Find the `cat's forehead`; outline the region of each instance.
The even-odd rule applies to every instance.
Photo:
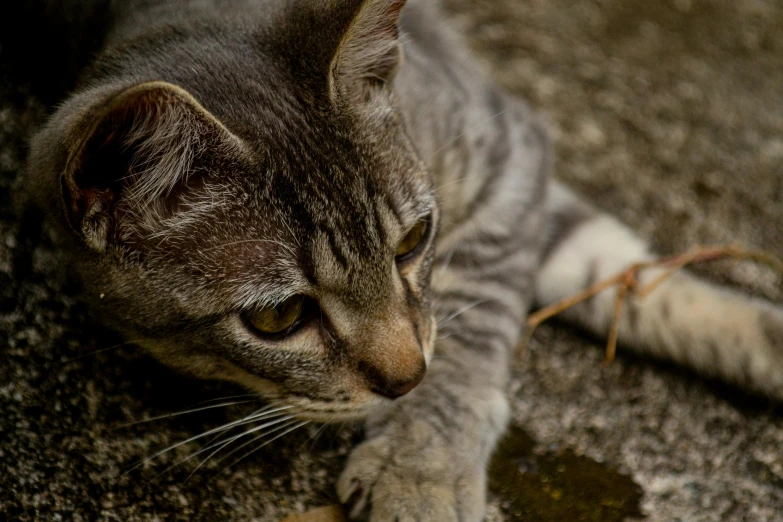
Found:
[[[375,121],[371,118],[333,118],[325,122],[303,116],[303,120],[290,126],[275,139],[263,144],[254,174],[247,178],[250,182],[247,190],[259,194],[258,205],[268,207],[261,215],[273,212],[281,219],[312,234],[333,229],[350,237],[351,241],[364,244],[371,240],[379,244],[389,243],[383,232],[393,232],[395,228],[405,229],[430,210],[433,204],[431,177],[407,137],[399,120],[395,118],[381,117],[382,121]]]
[[[432,212],[435,204],[429,175],[415,158],[380,161],[372,155],[328,159],[311,151],[292,160],[290,155],[265,160],[214,176],[215,185],[204,190],[193,210],[206,212],[199,216],[183,216],[182,226],[171,227],[171,239],[164,243],[170,253],[172,242],[180,242],[186,259],[173,261],[186,264],[200,287],[210,289],[216,300],[232,299],[218,306],[236,307],[278,300],[286,295],[326,288],[344,294],[354,293],[357,300],[385,291],[393,261],[394,250],[404,234],[418,220]]]
[[[333,271],[348,272],[366,269],[368,264],[379,263],[396,245],[400,238],[415,222],[431,212],[434,202],[428,174],[415,164],[400,165],[369,160],[363,165],[363,158],[352,158],[341,163],[311,165],[306,169],[278,175],[266,192],[266,200],[259,203],[268,207],[259,216],[274,216],[274,222],[283,224],[285,229],[280,231],[282,236],[294,241],[305,239],[303,254],[315,272]]]

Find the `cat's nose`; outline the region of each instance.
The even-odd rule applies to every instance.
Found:
[[[422,364],[417,373],[408,379],[383,382],[376,382],[372,389],[373,392],[391,399],[396,399],[409,393],[421,383],[426,373],[426,366]]]

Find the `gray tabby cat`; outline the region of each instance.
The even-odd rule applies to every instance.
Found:
[[[653,257],[645,244],[615,219],[597,211],[547,176],[551,161],[547,135],[538,116],[483,76],[427,0],[348,0],[137,0],[107,3],[104,51],[82,71],[78,90],[63,102],[34,141],[23,190],[55,227],[85,285],[85,296],[107,323],[173,367],[201,377],[231,380],[293,408],[299,418],[330,422],[366,418],[366,441],[354,450],[336,487],[352,517],[381,521],[479,521],[485,509],[486,463],[510,416],[505,386],[528,309],[564,298],[635,262]],[[783,399],[783,309],[716,287],[683,272],[644,301],[630,304],[621,327],[621,342],[632,349],[672,360],[759,392]],[[608,331],[614,300],[609,291],[569,311],[568,318],[598,334]]]

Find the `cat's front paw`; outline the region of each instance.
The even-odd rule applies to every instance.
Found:
[[[367,440],[352,452],[337,487],[341,501],[347,505],[350,518],[374,522],[479,522],[484,515],[486,500],[486,466],[490,455],[509,418],[509,407],[505,393],[493,387],[460,387],[452,382],[447,385],[436,382],[422,386],[409,396],[397,401],[392,409],[367,422]]]
[[[420,422],[416,427],[408,426],[409,431],[399,429],[385,430],[383,434],[365,442],[354,450],[338,483],[338,493],[352,520],[367,520],[371,522],[477,522],[481,520],[485,509],[485,477],[484,462],[475,451],[473,455],[461,455],[430,426]]]

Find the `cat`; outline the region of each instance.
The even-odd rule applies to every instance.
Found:
[[[491,82],[428,0],[134,0],[101,2],[101,53],[82,67],[76,89],[59,106],[32,143],[28,167],[19,187],[24,212],[42,212],[84,283],[84,297],[104,322],[172,367],[199,377],[234,381],[308,419],[326,422],[365,419],[366,440],[351,453],[336,488],[352,519],[478,522],[484,514],[487,461],[510,416],[505,387],[528,311],[576,293],[636,262],[655,258],[646,244],[615,218],[601,212],[551,177],[552,154],[543,118]],[[775,398],[783,398],[783,309],[708,283],[682,271],[644,300],[628,302],[619,340],[630,349],[679,363]],[[600,336],[606,333],[612,318],[615,297],[609,291],[567,311],[563,317]]]

